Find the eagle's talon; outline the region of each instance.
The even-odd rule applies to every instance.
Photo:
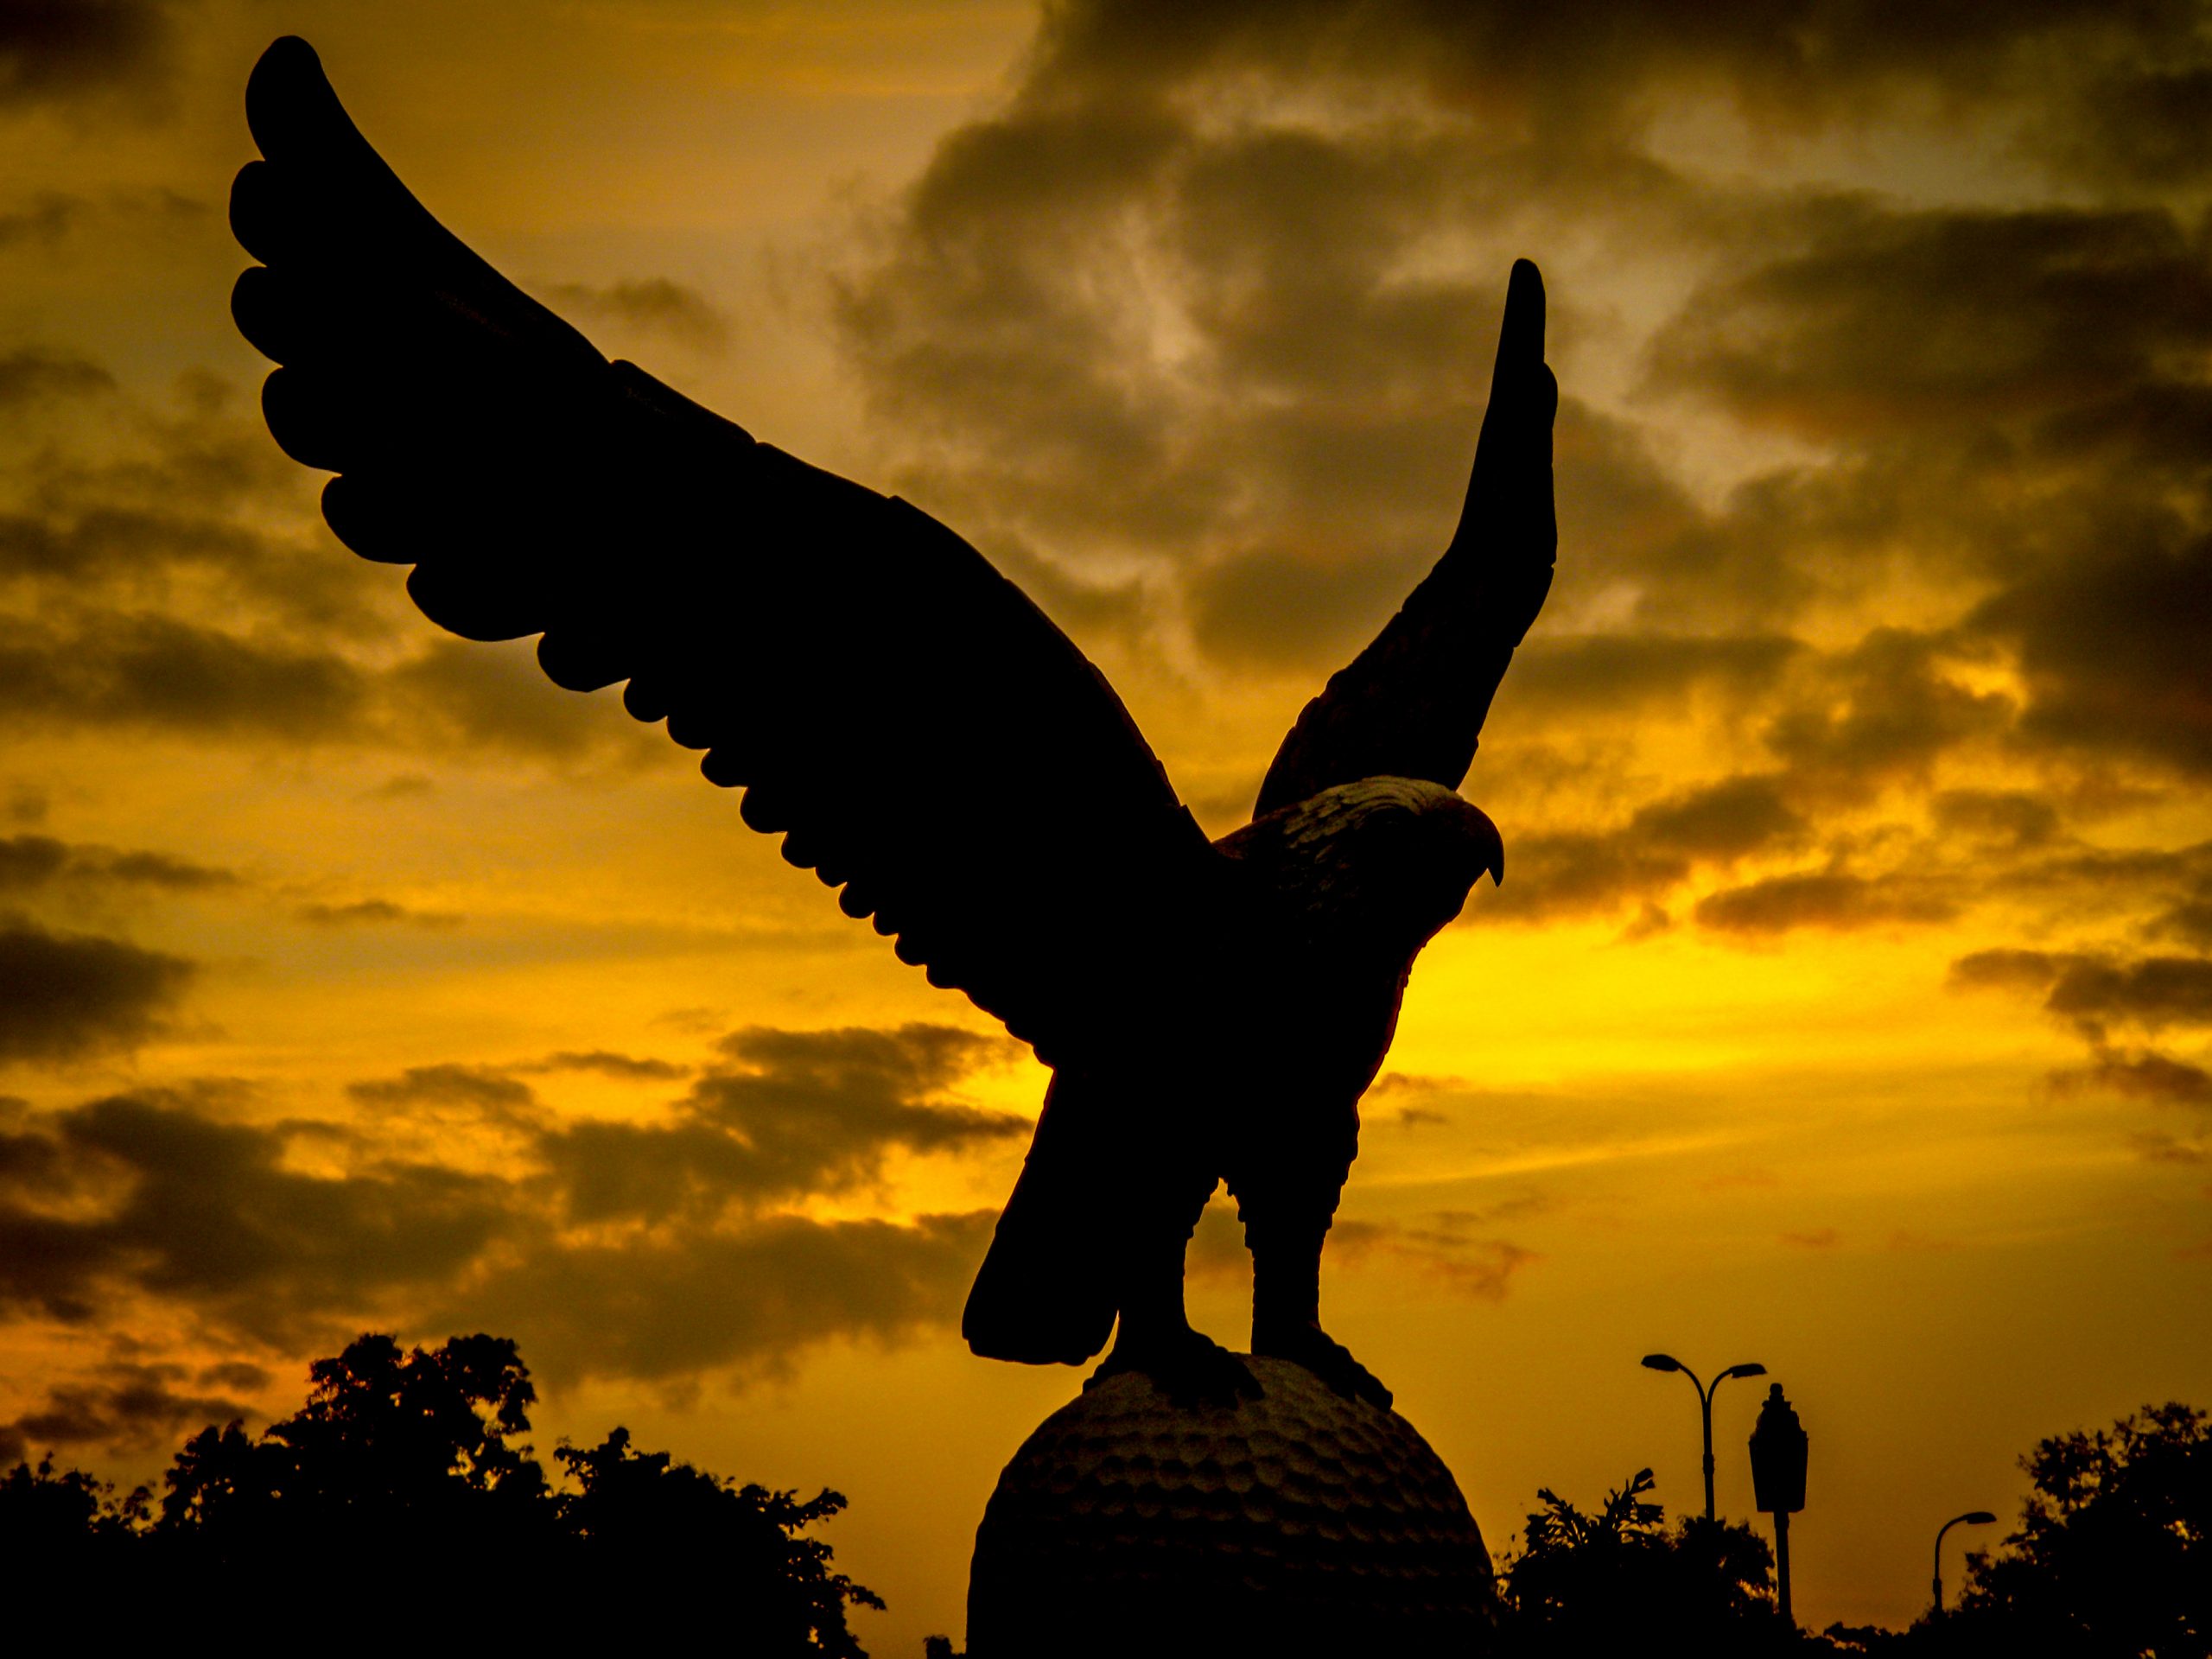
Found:
[[[1254,1332],[1254,1354],[1286,1359],[1300,1365],[1345,1398],[1363,1400],[1384,1411],[1392,1408],[1394,1393],[1316,1324],[1306,1322],[1282,1330]]]
[[[1085,1391],[1111,1376],[1134,1371],[1147,1376],[1174,1406],[1185,1409],[1202,1408],[1234,1408],[1240,1400],[1262,1398],[1264,1389],[1243,1359],[1202,1333],[1187,1328],[1172,1337],[1134,1343],[1123,1337],[1084,1384]]]

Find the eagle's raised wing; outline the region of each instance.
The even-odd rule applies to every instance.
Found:
[[[1423,779],[1455,790],[1466,776],[1490,704],[1514,652],[1535,619],[1550,587],[1557,539],[1553,499],[1551,430],[1557,404],[1557,384],[1544,360],[1544,293],[1536,267],[1524,259],[1512,268],[1491,394],[1460,523],[1446,553],[1374,641],[1304,709],[1263,779],[1255,817],[1295,803],[1331,786],[1381,775]]]
[[[741,816],[756,830],[785,833],[784,857],[817,874],[938,984],[962,989],[1051,1063],[1128,1041],[1179,956],[1177,927],[1194,923],[1215,855],[1111,688],[1065,635],[973,548],[918,509],[804,464],[598,351],[448,234],[408,193],[347,118],[307,43],[286,38],[265,53],[248,84],[248,122],[265,159],[247,164],[233,188],[232,226],[260,266],[239,278],[232,309],[247,339],[279,364],[263,396],[271,433],[295,459],[336,472],[322,499],[331,528],[365,557],[414,564],[408,591],[432,620],[474,639],[542,634],[539,658],[552,680],[581,690],[626,681],[628,709],[706,754],[702,769],[717,785],[746,786]]]

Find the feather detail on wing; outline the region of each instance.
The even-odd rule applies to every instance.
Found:
[[[998,1017],[1050,1063],[1128,1041],[1211,878],[1213,855],[1112,689],[1058,629],[974,549],[921,511],[798,461],[595,348],[447,232],[410,194],[346,118],[309,47],[289,38],[270,48],[248,85],[248,120],[264,157],[240,173],[232,201],[235,232],[262,264],[239,278],[233,310],[247,339],[280,364],[264,390],[271,433],[300,461],[336,472],[323,497],[331,528],[364,557],[413,565],[409,594],[442,626],[478,640],[541,634],[540,663],[558,684],[583,690],[625,681],[628,710],[705,754],[702,770],[717,785],[744,787],[743,821],[783,838],[783,856],[842,889],[841,907],[897,938],[897,954]]]
[[[1255,817],[1336,785],[1379,775],[1419,779],[1456,790],[1466,775],[1492,698],[1512,656],[1548,594],[1558,541],[1553,501],[1551,429],[1557,403],[1557,384],[1544,361],[1544,294],[1535,265],[1522,259],[1511,272],[1491,391],[1460,523],[1446,552],[1375,640],[1304,709],[1267,772],[1255,810]]]

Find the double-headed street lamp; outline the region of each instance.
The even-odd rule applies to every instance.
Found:
[[[1720,1382],[1732,1377],[1750,1377],[1766,1374],[1763,1363],[1734,1364],[1715,1376],[1710,1387],[1700,1382],[1695,1374],[1676,1359],[1666,1354],[1650,1354],[1642,1358],[1643,1366],[1661,1372],[1680,1372],[1692,1381],[1700,1395],[1703,1432],[1703,1469],[1705,1492],[1705,1518],[1710,1522],[1715,1518],[1714,1484],[1711,1397]]]
[[[1934,1569],[1932,1578],[1933,1605],[1935,1614],[1940,1618],[1943,1609],[1943,1596],[1941,1570],[1941,1557],[1943,1538],[1951,1527],[1960,1524],[1979,1525],[1993,1523],[1997,1518],[1992,1512],[1977,1510],[1961,1515],[1944,1523],[1936,1535],[1934,1554]]]

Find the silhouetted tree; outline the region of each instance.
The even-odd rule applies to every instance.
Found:
[[[1666,1529],[1662,1507],[1643,1498],[1654,1487],[1650,1471],[1643,1469],[1588,1516],[1547,1488],[1538,1493],[1544,1507],[1528,1516],[1522,1552],[1507,1560],[1501,1635],[1506,1652],[1564,1656],[1608,1653],[1648,1643],[1657,1633],[1708,1656],[1756,1655],[1783,1650],[1795,1639],[1774,1610],[1769,1547],[1751,1529],[1696,1517]]]
[[[833,1568],[830,1548],[805,1532],[843,1510],[844,1497],[740,1486],[658,1452],[640,1454],[619,1427],[595,1447],[555,1452],[573,1490],[555,1491],[524,1442],[535,1394],[514,1343],[479,1334],[404,1352],[390,1337],[369,1335],[311,1367],[311,1396],[300,1412],[252,1437],[237,1421],[194,1435],[169,1469],[157,1519],[145,1488],[120,1498],[92,1475],[44,1460],[0,1473],[0,1562],[43,1605],[85,1609],[118,1600],[201,1610],[234,1645],[278,1632],[291,1645],[384,1646],[410,1629],[435,1630],[441,1649],[492,1640],[623,1650],[693,1631],[758,1659],[866,1659],[846,1623],[849,1608],[884,1604]],[[2212,1618],[2212,1426],[2204,1412],[2177,1403],[2146,1408],[2106,1430],[2052,1437],[2023,1459],[2034,1489],[2001,1554],[1973,1556],[1958,1610],[1897,1632],[1834,1626],[1822,1637],[1789,1630],[1774,1609],[1769,1546],[1751,1527],[1688,1519],[1669,1529],[1646,1469],[1587,1515],[1547,1488],[1503,1573],[1498,1653],[1566,1659],[1665,1645],[1719,1659],[1789,1653],[1973,1659],[2021,1655],[2204,1659]],[[931,1637],[924,1659],[958,1659],[949,1638]]]
[[[206,1430],[187,1443],[168,1474],[156,1541],[173,1572],[251,1571],[269,1574],[279,1598],[297,1602],[341,1595],[448,1618],[471,1605],[480,1580],[512,1580],[549,1562],[562,1537],[542,1468],[508,1437],[525,1432],[534,1391],[512,1341],[478,1334],[404,1352],[389,1336],[368,1335],[310,1367],[311,1395],[302,1411],[251,1440],[238,1423]]]
[[[661,1453],[639,1454],[619,1427],[597,1448],[556,1451],[576,1490],[556,1493],[525,1443],[535,1392],[513,1342],[480,1334],[404,1351],[389,1336],[368,1335],[310,1368],[311,1394],[302,1410],[252,1437],[236,1421],[192,1436],[169,1469],[157,1519],[144,1488],[120,1502],[89,1474],[20,1465],[0,1479],[0,1561],[53,1605],[91,1606],[94,1598],[211,1610],[230,1643],[384,1647],[409,1630],[435,1631],[437,1650],[530,1639],[561,1652],[593,1645],[625,1652],[681,1631],[712,1631],[726,1650],[761,1659],[866,1659],[845,1623],[848,1607],[883,1604],[832,1567],[830,1547],[803,1532],[844,1509],[843,1497],[824,1490],[813,1499],[726,1482]]]
[[[2034,1483],[2018,1530],[2006,1539],[2004,1554],[1974,1558],[1958,1611],[1948,1621],[1960,1643],[2055,1655],[2202,1656],[2212,1649],[2212,1437],[2205,1412],[2173,1402],[2121,1419],[2110,1429],[2044,1439],[2021,1463]]]
[[[128,1570],[137,1532],[149,1511],[150,1494],[141,1486],[118,1502],[111,1485],[79,1469],[56,1471],[50,1452],[35,1466],[21,1462],[0,1478],[0,1558],[10,1575],[22,1584]]]
[[[843,1510],[845,1497],[826,1489],[807,1502],[751,1484],[740,1488],[662,1453],[639,1454],[631,1448],[628,1430],[617,1427],[600,1446],[585,1452],[564,1446],[554,1452],[580,1489],[559,1501],[567,1531],[588,1551],[594,1573],[613,1575],[630,1590],[679,1605],[709,1591],[717,1619],[727,1619],[764,1654],[821,1654],[840,1659],[863,1659],[863,1651],[846,1627],[847,1605],[884,1606],[875,1594],[830,1570],[830,1548],[799,1530]]]

